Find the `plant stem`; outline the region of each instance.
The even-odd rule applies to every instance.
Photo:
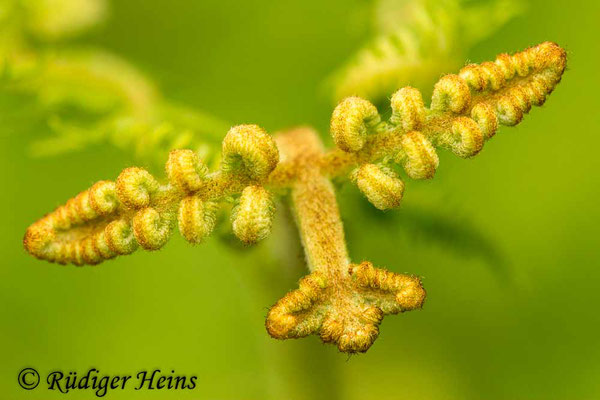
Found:
[[[345,269],[350,264],[345,241],[343,227],[333,187],[329,180],[321,174],[320,163],[322,156],[322,145],[316,133],[308,128],[301,128],[278,135],[276,140],[283,157],[296,167],[296,177],[291,189],[291,201],[310,270],[337,271]]]

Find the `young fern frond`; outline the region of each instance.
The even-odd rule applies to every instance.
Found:
[[[392,115],[389,121],[382,121],[376,108],[366,100],[356,97],[344,99],[333,112],[330,131],[338,148],[325,151],[317,134],[309,128],[300,128],[278,134],[273,138],[256,125],[242,125],[231,128],[223,141],[221,168],[212,174],[192,150],[176,150],[170,153],[166,168],[168,183],[162,185],[148,172],[139,168],[124,169],[115,182],[100,181],[28,228],[24,240],[26,251],[39,258],[60,263],[95,264],[118,255],[131,253],[140,246],[154,251],[165,244],[177,223],[183,236],[192,243],[202,242],[214,227],[219,203],[236,198],[232,216],[233,231],[245,244],[264,239],[271,227],[274,206],[273,193],[288,195],[297,223],[311,273],[300,281],[299,289],[289,292],[270,309],[266,322],[267,333],[277,339],[298,338],[317,333],[325,342],[335,343],[341,352],[365,352],[376,340],[382,316],[420,308],[426,296],[419,278],[375,268],[370,262],[352,263],[349,259],[340,215],[331,178],[348,176],[376,208],[383,209],[398,207],[405,185],[394,171],[394,164],[400,164],[411,179],[432,179],[439,163],[436,147],[446,148],[463,158],[472,157],[480,151],[485,141],[494,135],[499,124],[516,125],[533,105],[541,105],[560,80],[566,66],[566,54],[557,44],[546,42],[513,55],[502,54],[493,62],[465,66],[457,75],[446,75],[435,85],[430,106],[426,109],[419,91],[409,87],[398,90],[392,97]]]
[[[100,181],[30,227],[24,241],[26,249],[36,257],[50,261],[80,265],[95,264],[118,255],[130,254],[140,246],[147,250],[156,250],[163,246],[169,238],[177,221],[182,235],[191,243],[200,243],[213,229],[219,202],[225,201],[231,196],[242,194],[234,220],[234,229],[242,241],[250,243],[262,239],[267,233],[273,213],[273,205],[269,193],[260,186],[277,164],[279,155],[273,139],[260,128],[254,125],[244,125],[231,128],[223,142],[223,156],[220,170],[212,174],[192,150],[172,150],[166,165],[169,183],[162,185],[146,170],[134,167],[125,169],[115,181]]]
[[[322,163],[325,157],[318,135],[310,129],[302,128],[278,135],[277,143],[288,164],[284,176],[293,175],[290,185],[290,197],[311,274],[300,280],[299,289],[290,292],[276,303],[268,312],[266,323],[267,332],[273,337],[279,339],[298,338],[317,333],[324,342],[336,344],[340,351],[351,353],[367,351],[378,335],[378,326],[385,314],[394,314],[422,307],[426,295],[418,277],[398,274],[374,267],[369,261],[354,265],[350,261],[345,242],[343,227],[333,187],[327,176],[323,174]],[[277,182],[280,178],[276,169],[272,174]]]

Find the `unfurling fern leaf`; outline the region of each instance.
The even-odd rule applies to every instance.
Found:
[[[397,207],[403,197],[404,183],[394,169],[401,166],[409,177],[416,179],[432,179],[439,164],[437,148],[444,148],[463,158],[474,157],[495,133],[499,125],[515,126],[532,107],[542,105],[561,79],[566,66],[566,52],[555,43],[545,42],[512,55],[500,54],[494,61],[467,65],[456,74],[445,75],[435,84],[430,105],[426,107],[420,92],[411,86],[400,89],[391,96],[392,116],[384,122],[376,107],[367,100],[352,96],[340,102],[331,115],[330,130],[337,148],[326,151],[316,132],[305,126],[272,136],[256,125],[241,125],[231,128],[223,140],[220,168],[212,173],[193,150],[183,149],[171,151],[166,164],[167,182],[161,183],[145,169],[133,167],[124,169],[115,181],[101,180],[31,225],[25,233],[24,247],[32,255],[40,259],[61,263],[94,264],[122,255],[130,254],[138,248],[157,250],[165,245],[177,225],[182,236],[191,243],[201,243],[214,230],[220,205],[235,201],[231,215],[233,233],[247,245],[264,239],[272,229],[276,196],[284,195],[290,201],[311,273],[300,280],[298,289],[288,293],[270,308],[265,325],[269,334],[276,339],[298,338],[317,333],[325,343],[334,343],[341,352],[366,352],[379,335],[379,326],[384,316],[421,308],[427,294],[417,276],[396,273],[374,267],[371,262],[352,263],[349,256],[332,178],[347,176],[375,207],[382,210]]]

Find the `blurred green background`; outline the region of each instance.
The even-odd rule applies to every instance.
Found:
[[[534,109],[517,128],[502,128],[475,159],[465,161],[443,152],[437,176],[432,182],[407,181],[404,208],[383,214],[373,210],[351,185],[341,186],[339,196],[352,260],[367,260],[396,272],[422,275],[429,296],[422,311],[384,318],[379,339],[367,354],[348,357],[315,337],[279,342],[269,338],[263,326],[266,310],[303,275],[302,254],[285,219],[268,241],[246,251],[214,237],[194,248],[176,235],[161,252],[140,252],[93,267],[64,267],[39,261],[25,254],[21,241],[28,225],[95,181],[115,178],[121,169],[134,163],[129,155],[108,145],[51,158],[32,158],[27,151],[31,140],[44,135],[43,127],[26,134],[14,128],[29,119],[27,103],[14,107],[14,99],[2,97],[0,105],[0,165],[2,169],[0,303],[0,391],[5,399],[52,399],[66,396],[41,387],[27,393],[17,385],[17,373],[25,366],[34,366],[42,376],[53,370],[86,372],[92,366],[107,374],[128,374],[156,368],[199,377],[193,391],[110,391],[106,398],[123,399],[600,399],[600,255],[598,198],[600,194],[598,108],[600,50],[597,25],[600,2],[530,1],[527,11],[470,51],[469,58],[476,62],[492,59],[497,53],[516,51],[546,40],[558,41],[569,53],[568,69],[561,84],[541,109]],[[320,84],[368,35],[368,3],[361,0],[303,1],[129,0],[113,2],[106,24],[77,40],[106,48],[134,63],[154,79],[168,98],[209,111],[233,123],[258,123],[271,132],[298,124],[314,124],[326,138],[331,105],[318,96]],[[95,398],[93,391],[69,392],[70,399]]]

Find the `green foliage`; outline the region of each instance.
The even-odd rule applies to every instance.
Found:
[[[32,156],[49,156],[82,149],[94,144],[106,142],[131,153],[137,160],[151,166],[162,165],[169,151],[175,148],[193,148],[210,161],[224,133],[229,128],[229,124],[205,112],[193,110],[164,99],[151,81],[143,73],[121,58],[104,50],[75,45],[60,39],[74,35],[102,20],[106,6],[102,0],[42,0],[35,2],[9,2],[4,9],[5,28],[0,33],[0,55],[4,61],[0,89],[6,95],[25,95],[37,100],[36,109],[46,121],[50,135],[31,144]]]
[[[509,20],[522,12],[522,4],[514,0],[490,0],[486,2],[473,4],[460,0],[378,0],[373,4],[373,38],[361,48],[328,79],[325,85],[325,91],[334,103],[345,97],[354,95],[366,98],[378,105],[384,103],[387,96],[398,88],[410,85],[424,90],[442,74],[459,68],[464,61],[467,51],[475,44],[493,33]]]

